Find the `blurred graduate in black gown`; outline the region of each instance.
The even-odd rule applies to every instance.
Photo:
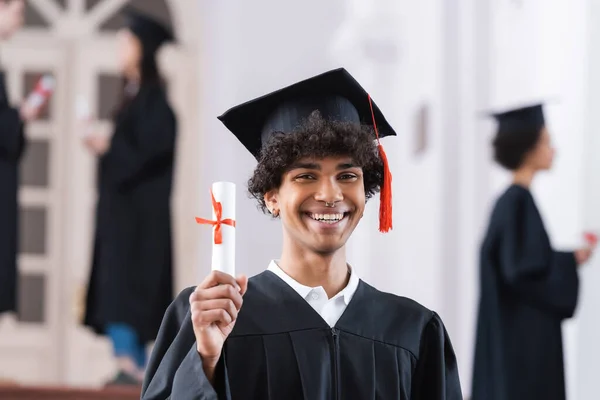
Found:
[[[115,128],[111,139],[97,135],[88,135],[85,140],[86,146],[99,157],[98,198],[93,263],[87,297],[85,323],[98,333],[110,336],[118,362],[119,371],[111,384],[140,384],[146,363],[146,344],[155,339],[164,313],[172,298],[172,257],[170,200],[172,187],[176,136],[176,118],[169,104],[157,65],[156,54],[161,45],[173,39],[171,33],[154,19],[128,8],[127,13],[128,26],[118,33],[120,65],[124,80],[123,98],[114,118]]]
[[[18,218],[18,189],[19,181],[18,176],[19,166],[25,147],[24,124],[38,117],[40,109],[24,103],[21,107],[12,107],[9,100],[4,73],[0,65],[0,313],[16,311],[17,286]],[[25,4],[23,0],[0,0],[0,41],[8,40],[23,24]]]
[[[588,260],[593,249],[585,248],[568,252],[554,251],[529,187],[538,172],[551,169],[554,153],[544,119],[543,108],[540,104],[496,114],[498,128],[494,143],[495,161],[513,173],[513,182],[496,202],[481,249],[480,258],[480,292],[472,396],[472,400],[565,400],[561,321],[574,315],[577,303],[579,287],[577,267]]]

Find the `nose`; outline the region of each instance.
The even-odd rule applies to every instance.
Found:
[[[340,186],[337,180],[334,176],[330,179],[321,179],[317,192],[315,194],[315,200],[319,201],[332,203],[342,201],[344,197]]]

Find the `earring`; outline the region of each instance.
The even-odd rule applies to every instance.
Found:
[[[277,218],[279,215],[279,210],[277,209],[273,209],[275,210],[269,210],[273,216],[273,217]]]

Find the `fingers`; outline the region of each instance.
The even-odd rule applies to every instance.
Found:
[[[218,323],[226,325],[230,324],[234,320],[231,316],[226,310],[222,309],[216,309],[200,311],[197,306],[201,303],[195,303],[192,309],[192,322],[194,326],[205,327],[210,325],[214,323]]]
[[[198,287],[202,289],[206,289],[214,286],[226,284],[239,288],[235,278],[230,275],[220,271],[213,270],[204,280]]]
[[[229,316],[229,320],[232,321],[236,319],[238,315],[239,309],[232,300],[228,299],[215,299],[209,300],[196,302],[192,304],[192,311],[196,310],[195,311],[199,313],[206,311],[217,310],[224,310]]]
[[[248,280],[248,278],[244,275],[239,275],[236,279],[237,282],[241,289],[239,293],[243,296],[247,290]]]
[[[220,323],[227,325],[236,319],[238,315],[238,311],[241,307],[241,295],[234,290],[230,285],[224,285],[215,287],[198,292],[194,292],[190,297],[192,319],[194,326],[207,326],[213,323]],[[229,295],[234,294],[234,299],[228,298],[211,298],[209,297],[221,295],[225,291]]]
[[[28,122],[32,119],[32,112],[30,108],[26,105],[22,105],[20,109],[20,116],[23,121]]]
[[[223,325],[228,325],[237,319],[238,314],[243,302],[242,296],[246,292],[248,284],[248,278],[241,274],[237,279],[225,273],[218,271],[212,271],[196,289],[192,293],[189,298],[191,310],[191,318],[195,327],[205,327],[212,324]]]
[[[241,306],[243,301],[242,296],[233,286],[229,285],[220,285],[207,289],[198,289],[193,293],[191,297],[191,301],[204,301],[218,299],[227,299],[232,300],[238,310]]]

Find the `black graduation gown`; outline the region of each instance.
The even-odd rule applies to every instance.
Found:
[[[489,227],[481,248],[480,283],[480,293],[473,380],[472,400],[530,400],[534,399],[555,400],[565,399],[561,321],[572,316],[575,310],[578,296],[578,278],[576,262],[573,253],[558,252],[553,250],[539,212],[529,191],[521,186],[512,185],[498,200],[493,211]]]
[[[234,329],[226,341],[213,388],[203,372],[201,359],[197,352],[190,316],[189,297],[194,288],[185,289],[167,310],[147,371],[142,391],[142,400],[187,399],[305,399],[309,400],[340,399],[383,399],[462,400],[456,360],[452,346],[441,320],[435,313],[408,299],[381,292],[361,281],[354,296],[334,328],[330,327],[308,303],[283,281],[269,270],[249,279],[248,289]]]
[[[19,163],[25,147],[25,139],[23,131],[23,124],[17,109],[10,107],[3,72],[0,70],[0,313],[7,311],[16,311],[17,263],[18,241],[18,188],[19,184],[18,173]]]
[[[141,86],[138,93],[116,117],[114,133],[109,151],[100,158],[98,174],[99,197],[97,207],[93,261],[86,302],[85,324],[91,327],[98,333],[103,333],[107,322],[119,322],[129,324],[137,331],[141,341],[147,342],[155,339],[164,313],[173,299],[172,286],[172,257],[170,200],[172,187],[176,132],[176,118],[167,100],[164,90],[158,85]]]

